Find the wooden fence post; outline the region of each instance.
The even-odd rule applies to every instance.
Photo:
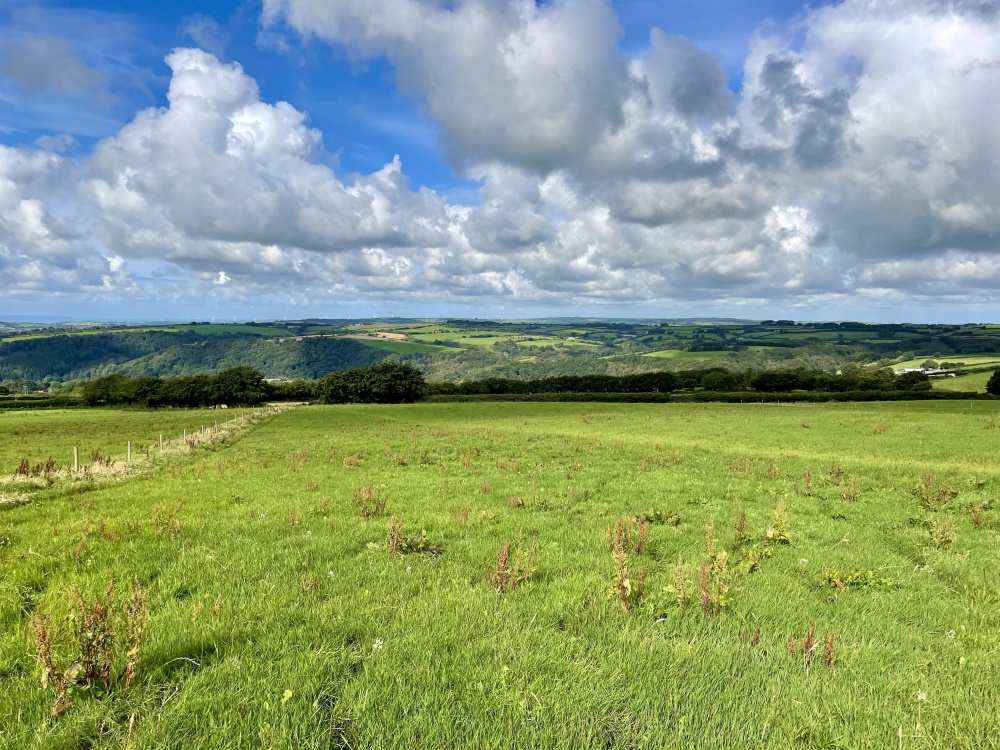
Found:
[[[77,473],[79,469],[79,460],[78,447],[74,446],[73,451],[73,467],[74,473]]]

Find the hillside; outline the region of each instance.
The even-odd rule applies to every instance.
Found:
[[[97,333],[88,335],[68,334],[0,342],[0,380],[41,380],[46,378],[64,380],[101,375],[111,371],[114,366],[169,347],[204,340],[204,334],[176,331],[147,331]]]
[[[235,324],[197,323],[124,327],[51,327],[22,330],[0,342],[0,384],[23,394],[48,388],[41,381],[66,381],[111,373],[166,376],[214,373],[231,366],[253,366],[269,377],[318,377],[335,370],[368,365],[390,357],[418,366],[429,380],[462,381],[492,377],[532,379],[563,375],[626,374],[657,370],[680,371],[710,366],[738,372],[801,367],[834,373],[848,368],[916,367],[927,361],[939,362],[944,369],[961,372],[988,362],[1000,362],[1000,327],[980,324],[959,325],[870,324],[851,322],[806,323],[789,321],[543,320],[371,319],[363,320],[301,320]]]
[[[390,356],[391,352],[367,346],[349,339],[320,338],[308,339],[274,339],[241,338],[237,339],[210,339],[194,343],[180,344],[134,360],[116,368],[115,371],[132,377],[143,376],[174,377],[183,375],[214,374],[229,368],[243,365],[253,367],[268,378],[314,379],[330,372],[379,363]]]

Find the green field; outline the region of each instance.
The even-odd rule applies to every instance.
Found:
[[[50,338],[55,336],[76,335],[92,335],[106,333],[126,331],[166,331],[177,330],[173,327],[167,326],[156,326],[154,327],[111,328],[74,329],[74,328],[58,329],[46,332],[15,335],[16,336],[6,336],[0,340],[0,342],[11,342],[23,340]]]
[[[819,330],[807,330],[805,331],[784,331],[761,334],[756,334],[754,338],[772,338],[786,340],[818,339],[823,340],[842,338],[848,340],[878,339],[878,333],[874,331],[841,331]]]
[[[357,339],[351,339],[361,344],[370,347],[400,353],[437,353],[443,351],[455,351],[456,348],[437,345],[410,342],[387,340]]]
[[[728,354],[724,351],[705,351],[701,352],[681,350],[670,349],[666,350],[661,350],[647,353],[641,356],[660,358],[673,359],[680,359],[698,361],[707,361]]]
[[[568,340],[551,337],[541,337],[536,336],[515,340],[518,345],[533,347],[550,346],[568,349],[591,349],[601,345],[595,342],[575,340]]]
[[[934,388],[944,390],[986,392],[986,385],[993,373],[991,372],[978,372],[959,376],[952,378],[933,378],[931,382]]]
[[[102,328],[82,329],[70,328],[54,330],[50,332],[27,334],[3,337],[0,341],[9,342],[30,339],[36,339],[67,335],[90,335],[117,332],[172,331],[188,331],[204,334],[257,334],[263,336],[286,336],[291,334],[288,330],[282,328],[233,324],[182,324],[178,325],[154,326],[141,326],[117,328]]]
[[[411,338],[421,342],[429,342],[437,340],[453,342],[465,346],[488,347],[497,342],[511,340],[517,343],[524,343],[533,338],[523,335],[507,333],[498,334],[488,331],[469,330],[459,331],[453,331],[444,332],[440,331],[428,333],[412,333],[405,331],[399,331],[409,334]],[[554,344],[559,339],[552,339]]]
[[[467,347],[492,347],[494,343],[510,341],[522,346],[557,346],[582,349],[597,346],[596,342],[568,341],[561,337],[543,335],[497,332],[485,330],[452,330],[433,327],[427,329],[405,330],[401,327],[393,330],[403,333],[420,342],[429,342],[437,340],[448,341]]]
[[[945,362],[954,363],[963,363],[962,366],[967,367],[974,367],[985,366],[993,364],[1000,366],[1000,355],[952,355],[940,357],[927,357],[917,358],[898,363],[891,365],[895,369],[915,368],[922,366],[923,363],[929,359],[936,361],[940,364]]]
[[[1000,528],[997,405],[988,401],[813,405],[435,404],[298,408],[252,428],[236,441],[173,459],[157,472],[94,487],[56,486],[0,510],[0,748],[988,748],[1000,744],[994,706],[1000,701]],[[104,590],[113,570],[120,606],[134,582],[148,595],[148,619],[131,688],[125,689],[126,643],[116,647],[107,689],[97,677],[75,688],[59,717],[28,638],[32,612],[45,613],[63,628],[54,659],[60,671],[72,660],[67,614],[75,585],[88,597]],[[62,445],[81,440],[95,427],[72,412],[2,414],[3,431],[59,430]],[[506,539],[513,553],[503,571],[532,569],[530,579],[500,594],[487,578]],[[607,526],[645,513],[653,522],[638,554],[638,527],[614,558]],[[362,520],[360,498],[368,486],[388,500],[384,515]],[[401,522],[411,554],[390,553],[387,523]],[[140,414],[150,435],[174,412]],[[535,542],[534,563],[522,555]]]
[[[77,446],[81,463],[85,463],[97,452],[104,456],[120,457],[126,454],[128,441],[132,442],[134,452],[138,453],[141,446],[158,444],[161,433],[168,440],[181,437],[184,430],[190,432],[240,414],[239,410],[182,409],[157,411],[86,409],[56,410],[45,409],[28,416],[18,410],[0,411],[0,477],[12,474],[21,460],[26,459],[32,465],[52,460],[57,468],[72,466],[72,448]]]
[[[181,330],[204,334],[254,334],[271,337],[291,335],[289,330],[283,328],[234,324],[203,324],[187,325],[181,324],[161,330]]]

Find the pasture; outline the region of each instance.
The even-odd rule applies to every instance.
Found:
[[[251,334],[266,337],[275,337],[289,335],[289,330],[282,328],[233,324],[186,324],[151,326],[128,326],[117,328],[110,327],[80,328],[67,327],[41,332],[7,336],[1,340],[5,343],[24,340],[48,338],[55,336],[70,335],[74,336],[104,334],[122,332],[175,331],[185,331],[203,334]]]
[[[985,393],[987,383],[992,375],[992,371],[971,373],[954,377],[932,379],[932,384],[935,389],[978,392]]]
[[[443,346],[413,342],[380,339],[378,340],[357,338],[353,340],[363,345],[392,352],[408,354],[413,353],[438,353],[444,351],[456,351],[452,348]]]
[[[692,360],[702,362],[708,361],[725,355],[728,352],[720,351],[706,351],[702,352],[681,350],[677,349],[666,349],[647,353],[641,356],[660,358]]]
[[[997,406],[989,401],[809,405],[463,404],[301,407],[263,421],[233,440],[172,456],[151,473],[96,486],[53,485],[18,503],[0,505],[0,746],[14,748],[664,748],[987,748],[1000,744],[994,707],[1000,700],[1000,529]],[[107,620],[117,620],[104,677],[71,670],[81,648],[70,636],[115,574]],[[94,426],[75,412],[2,414],[2,454],[18,457],[8,435],[61,420],[64,441],[82,440]],[[177,414],[102,411],[93,420],[143,419],[150,436]],[[53,669],[43,690],[37,633],[48,633]]]
[[[158,445],[160,434],[165,440],[180,439],[185,429],[190,434],[204,426],[240,415],[241,410],[181,409],[168,409],[157,411],[86,409],[42,410],[29,416],[16,410],[0,411],[0,477],[12,475],[22,460],[33,466],[51,461],[53,469],[61,469],[72,465],[72,447],[78,447],[81,463],[85,464],[95,455],[116,458],[124,457],[130,440],[136,457],[148,446]]]
[[[940,364],[943,363],[955,363],[960,370],[963,367],[980,367],[992,365],[1000,366],[1000,356],[996,355],[952,355],[941,357],[920,357],[900,362],[892,365],[894,369],[914,368],[921,367],[923,363],[929,360],[936,361]],[[954,366],[949,369],[957,369]]]

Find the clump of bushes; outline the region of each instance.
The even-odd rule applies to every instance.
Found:
[[[70,608],[63,630],[48,616],[37,610],[31,616],[29,637],[41,668],[41,687],[53,691],[56,700],[52,710],[52,716],[58,716],[72,706],[74,693],[80,689],[109,692],[117,688],[128,690],[136,675],[147,618],[147,593],[135,583],[127,600],[119,604],[115,595],[115,581],[113,573],[103,595],[97,594],[91,600],[75,586],[70,595]]]
[[[426,394],[426,386],[422,373],[414,367],[409,365],[387,362],[377,365],[331,373],[319,380],[316,389],[320,402],[328,404],[355,403],[410,403]]]
[[[509,539],[505,539],[503,544],[496,551],[496,561],[488,568],[487,577],[491,585],[498,593],[502,594],[515,588],[522,583],[528,582],[537,568],[534,557],[536,546],[535,539],[528,549],[512,555],[509,546]]]
[[[201,407],[225,404],[230,406],[243,405],[251,406],[267,402],[272,396],[272,390],[259,372],[249,367],[233,367],[213,376],[203,375],[165,379],[150,377],[131,378],[118,374],[109,375],[89,381],[80,390],[83,401],[88,406],[127,405],[151,408],[167,406],[190,407]]]
[[[885,590],[895,590],[901,587],[901,582],[881,574],[876,570],[863,571],[855,569],[845,573],[838,572],[832,565],[828,570],[824,580],[824,585],[835,586],[845,593],[851,588],[871,588]]]
[[[408,537],[402,524],[394,515],[387,524],[387,548],[390,553],[400,555],[415,553],[424,553],[436,555],[444,551],[443,547],[430,545],[426,530],[421,532],[421,536],[417,538]]]

